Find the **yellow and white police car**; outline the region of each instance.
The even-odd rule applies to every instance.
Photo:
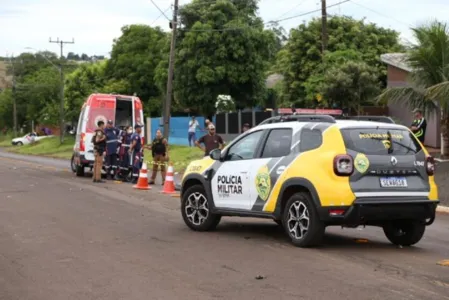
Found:
[[[382,227],[387,238],[394,244],[409,246],[419,242],[425,231],[425,227],[433,223],[438,202],[438,193],[434,178],[434,160],[407,127],[389,122],[378,122],[362,120],[337,120],[330,116],[306,116],[302,115],[273,119],[246,132],[237,138],[224,149],[212,151],[209,157],[189,163],[182,180],[181,197],[181,212],[186,225],[196,231],[213,230],[218,224],[222,216],[230,216],[272,218],[283,227],[294,245],[302,247],[317,245],[321,240],[327,226],[356,227],[362,225]]]

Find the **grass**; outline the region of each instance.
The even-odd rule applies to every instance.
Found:
[[[175,172],[183,172],[190,162],[194,160],[200,159],[204,157],[204,153],[199,148],[195,147],[181,146],[171,145],[169,151],[169,161],[172,162],[175,170]]]
[[[20,146],[11,146],[11,137],[5,138],[4,140],[0,140],[0,147],[7,147],[6,150],[14,153],[28,155],[33,155],[51,157],[65,159],[70,159],[73,153],[73,148],[75,140],[73,136],[66,136],[63,144],[61,145],[58,137],[47,138],[33,144]],[[169,157],[174,166],[175,172],[183,172],[190,162],[194,160],[203,158],[204,155],[202,151],[196,147],[179,146],[174,145],[170,146]],[[145,150],[145,161],[152,161],[151,153],[149,150]]]
[[[13,137],[11,134],[3,135],[4,134],[0,135],[0,147],[10,147],[12,146],[11,141]]]
[[[44,156],[53,157],[57,158],[70,159],[73,153],[73,148],[75,140],[72,136],[65,137],[63,144],[60,144],[59,137],[55,136],[55,137],[46,138],[33,144],[11,147],[7,148],[7,151],[19,154],[30,155]]]

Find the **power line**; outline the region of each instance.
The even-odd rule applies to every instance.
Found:
[[[231,27],[216,29],[191,29],[181,30],[184,32],[206,32],[210,31],[212,32],[216,31],[218,32],[222,31],[243,30],[247,29],[251,27],[255,27],[255,25],[251,26],[252,25],[248,25],[244,27]],[[270,21],[262,23],[264,25],[268,25],[273,23],[277,23],[297,18],[312,14],[318,12],[322,12],[322,8],[320,8],[292,16],[280,19]],[[345,0],[329,5],[325,6],[325,8],[331,8],[350,1],[351,0]]]
[[[156,3],[152,0],[150,0],[155,7],[161,12],[161,14],[165,16],[165,18],[169,21],[171,21],[169,17],[168,18],[164,11],[162,11]]]
[[[385,18],[391,19],[397,22],[405,25],[409,27],[413,27],[411,25],[405,22],[399,20],[387,15],[373,9],[361,4],[351,0],[348,0],[352,3],[368,10]]]
[[[171,8],[171,4],[168,8],[155,19],[154,20],[150,25],[151,26],[153,26],[156,22],[161,16],[165,15],[165,13]]]
[[[276,18],[280,18],[286,15],[301,5],[308,0],[304,0],[302,1],[298,4],[291,8],[290,9],[279,16]]]

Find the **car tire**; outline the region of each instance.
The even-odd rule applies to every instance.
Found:
[[[77,167],[75,163],[75,154],[73,154],[71,160],[71,169],[73,173],[76,173],[77,171]]]
[[[426,224],[423,222],[411,220],[409,221],[398,221],[389,223],[384,225],[383,228],[385,234],[387,238],[392,244],[404,246],[411,246],[419,242],[422,238],[425,232]]]
[[[196,185],[189,188],[183,193],[181,201],[181,211],[183,219],[186,225],[191,229],[195,231],[210,231],[215,229],[221,220],[221,216],[216,214],[212,213],[209,199],[207,197],[204,187],[200,185]]]
[[[80,177],[84,177],[85,175],[85,169],[84,165],[77,165],[76,168],[76,176]]]
[[[16,146],[23,146],[23,142],[20,142],[20,141],[16,143]]]
[[[283,226],[285,231],[291,240],[292,244],[298,247],[310,247],[318,245],[321,241],[324,235],[325,229],[325,225],[320,219],[309,194],[307,193],[301,192],[292,195],[285,205],[283,212]]]

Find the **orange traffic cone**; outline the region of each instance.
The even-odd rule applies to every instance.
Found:
[[[137,184],[132,187],[134,188],[144,190],[150,190],[151,188],[148,183],[147,164],[145,163],[143,163],[141,170],[140,170]]]
[[[173,194],[177,192],[175,192],[174,179],[174,171],[173,166],[170,162],[170,164],[168,168],[165,180],[163,189],[161,193],[166,194]]]

